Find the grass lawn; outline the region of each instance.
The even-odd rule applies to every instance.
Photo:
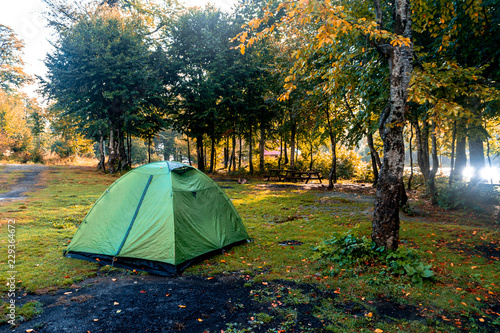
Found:
[[[415,250],[423,264],[432,265],[433,277],[413,280],[409,274],[395,274],[382,262],[366,260],[350,265],[344,264],[352,261],[348,254],[334,262],[319,256],[313,249],[335,234],[348,232],[357,237],[370,237],[372,204],[343,198],[322,190],[306,190],[263,187],[264,181],[252,180],[246,184],[220,182],[240,214],[253,242],[233,249],[187,269],[184,274],[208,277],[224,275],[237,275],[246,280],[246,286],[257,302],[270,302],[275,309],[273,317],[262,312],[255,320],[267,324],[273,321],[286,332],[287,327],[302,325],[302,331],[312,331],[306,322],[300,323],[302,310],[310,313],[321,323],[325,331],[340,332],[399,332],[465,331],[490,332],[500,331],[500,234],[497,223],[489,216],[481,213],[462,211],[445,211],[429,206],[422,200],[418,201],[418,211],[427,212],[424,216],[402,217],[400,233],[402,251]],[[66,287],[102,272],[97,265],[79,260],[63,258],[62,253],[85,215],[97,198],[117,177],[103,174],[85,167],[50,167],[44,174],[45,188],[38,190],[22,202],[17,201],[0,205],[0,276],[2,293],[7,293],[9,224],[15,223],[16,250],[15,254],[16,286],[20,292],[38,293]],[[228,332],[252,332],[252,327],[232,327],[228,322]]]

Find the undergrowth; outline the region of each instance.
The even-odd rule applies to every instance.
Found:
[[[409,278],[411,282],[421,286],[424,280],[433,278],[434,273],[431,269],[432,265],[423,263],[416,250],[407,248],[403,246],[399,247],[396,251],[387,251],[383,247],[379,247],[370,239],[365,236],[357,237],[349,232],[342,234],[338,233],[332,238],[324,241],[319,245],[314,248],[315,253],[312,258],[314,260],[319,260],[329,267],[327,274],[335,276],[342,272],[354,272],[362,270],[365,267],[379,266],[381,274],[387,273],[394,276],[405,276]]]

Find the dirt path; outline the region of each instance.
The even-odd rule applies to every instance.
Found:
[[[9,190],[4,193],[0,193],[0,202],[7,200],[17,200],[26,198],[25,193],[40,188],[39,184],[40,180],[41,173],[47,169],[47,167],[42,165],[11,164],[5,164],[2,173],[5,178],[10,174],[14,172],[23,172],[22,176],[18,179],[17,178],[16,184],[10,186]]]

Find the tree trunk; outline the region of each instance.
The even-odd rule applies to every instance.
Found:
[[[295,152],[296,148],[295,149],[296,141],[296,124],[295,119],[292,119],[291,131],[291,135],[290,150],[291,150],[290,157],[290,168],[291,170],[295,170],[295,164],[296,156]]]
[[[260,152],[259,159],[259,170],[262,174],[264,172],[265,164],[264,156],[265,148],[265,125],[263,121],[261,121],[260,126],[260,137],[259,148]]]
[[[236,132],[233,132],[232,141],[232,152],[231,156],[233,168],[232,172],[236,172]]]
[[[281,169],[281,163],[283,156],[283,137],[281,133],[280,134],[280,144],[279,146],[280,152],[278,160],[278,169]],[[280,125],[281,127],[281,124]]]
[[[252,127],[250,124],[249,129],[249,138],[248,142],[249,156],[249,171],[250,175],[253,175],[254,173],[253,160],[253,152],[252,148],[253,134]]]
[[[192,165],[191,159],[190,146],[190,141],[188,135],[187,138],[187,153],[188,161],[189,165]]]
[[[472,112],[474,116],[468,123],[468,132],[467,130],[469,146],[470,165],[473,171],[473,174],[471,178],[471,183],[476,183],[482,180],[481,173],[482,170],[485,166],[485,158],[483,141],[486,137],[486,132],[482,125],[481,102],[479,98],[473,97],[468,99],[466,103],[468,107]]]
[[[100,161],[98,165],[98,169],[100,169],[104,172],[106,172],[105,159],[105,151],[104,138],[102,132],[102,130],[99,130],[100,137],[99,146],[100,157]]]
[[[379,247],[383,247],[388,250],[396,250],[399,242],[399,206],[398,202],[401,197],[401,192],[403,183],[404,157],[404,140],[403,133],[405,122],[405,114],[407,110],[407,103],[408,89],[412,71],[412,46],[403,45],[394,46],[390,54],[389,64],[390,68],[390,105],[381,113],[379,131],[384,144],[384,156],[377,186],[374,217],[372,225],[372,239]],[[394,32],[411,40],[412,33],[411,26],[411,9],[409,0],[395,0],[394,23]],[[378,0],[373,0],[379,5]]]
[[[374,178],[374,185],[375,187],[378,182],[378,176],[379,174],[378,169],[380,166],[380,158],[378,153],[374,147],[373,136],[372,132],[367,135],[367,140],[368,146],[370,150],[371,161],[372,163],[372,167]]]
[[[436,125],[434,121],[432,121],[432,134],[431,132],[432,144],[431,148],[432,150],[432,169],[430,170],[428,178],[429,190],[432,204],[435,205],[437,204],[437,193],[435,185],[435,178],[437,171],[439,167],[439,163],[437,151]]]
[[[334,134],[330,132],[330,139],[332,155],[332,159],[331,161],[332,163],[330,171],[328,175],[328,180],[329,182],[328,189],[331,190],[334,188],[334,185],[337,181],[337,173],[336,146],[336,139]]]
[[[490,155],[490,151],[489,138],[486,138],[487,150],[487,155],[488,165],[491,172],[492,170],[492,164]],[[490,177],[490,183],[493,184],[493,179],[491,175],[489,175]]]
[[[284,145],[283,151],[284,155],[284,161],[283,165],[287,165],[289,163],[287,147],[287,143],[285,140]]]
[[[223,151],[224,159],[224,169],[226,169],[228,168],[229,158],[229,139],[230,138],[226,137],[225,144]]]
[[[337,181],[336,156],[336,137],[331,123],[330,116],[329,107],[325,108],[326,115],[329,135],[332,155],[332,163],[330,171],[328,175],[328,179],[329,183],[327,189],[332,190],[334,187],[334,183],[338,182]]]
[[[151,163],[151,139],[152,138],[148,137],[148,163]]]
[[[211,143],[210,158],[210,162],[209,173],[214,173],[215,167],[215,149],[216,143],[215,136],[212,132],[211,139]]]
[[[313,144],[314,143],[310,142],[310,161],[309,170],[313,171]]]
[[[411,191],[411,184],[413,176],[413,151],[412,147],[413,133],[413,127],[410,122],[410,129],[409,148],[410,167],[410,175],[409,175],[407,188]]]
[[[203,135],[198,135],[196,138],[197,149],[198,169],[203,172],[205,172],[204,150],[203,139]]]
[[[471,183],[477,183],[482,179],[481,175],[481,171],[485,166],[485,158],[484,151],[483,140],[479,135],[474,137],[469,137],[469,146],[470,164],[473,171],[473,175],[471,178]]]
[[[238,167],[241,171],[242,163],[242,142],[241,131],[239,134],[239,142],[238,159]]]
[[[456,136],[457,134],[456,143],[456,154],[453,173],[453,181],[459,180],[463,179],[464,172],[467,165],[466,144],[466,124],[464,120],[460,119],[457,122],[457,127]]]
[[[455,152],[456,132],[457,121],[455,120],[453,126],[452,137],[451,150],[450,167],[449,178],[449,182],[450,186],[453,182],[454,162],[455,156]]]
[[[109,132],[109,142],[108,151],[109,149],[108,168],[111,174],[121,171],[123,168],[123,160],[122,147],[120,147],[120,142],[121,138],[120,133],[119,126],[111,122],[110,121]]]
[[[430,166],[429,163],[429,152],[428,137],[429,133],[428,124],[425,120],[423,123],[423,127],[421,129],[419,124],[418,119],[415,118],[413,122],[413,126],[415,129],[417,145],[417,158],[419,167],[422,174],[424,178],[425,183],[427,183],[429,179]]]

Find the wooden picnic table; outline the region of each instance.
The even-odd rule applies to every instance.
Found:
[[[279,169],[269,169],[267,174],[263,176],[268,178],[265,180],[269,180],[273,177],[278,179],[278,181],[295,181],[293,182],[301,181],[305,181],[306,185],[310,180],[318,180],[321,184],[322,178],[320,172],[312,170],[306,171],[293,170]]]
[[[286,174],[286,170],[280,169],[269,169],[268,172],[269,173],[263,176],[268,178],[266,179],[269,180],[272,177],[278,178],[279,181],[283,181]]]
[[[292,181],[296,182],[297,180],[304,181],[306,185],[310,180],[318,180],[320,184],[322,180],[322,178],[319,171],[310,170],[308,171],[288,170],[284,170],[286,171],[284,178],[285,181]]]

